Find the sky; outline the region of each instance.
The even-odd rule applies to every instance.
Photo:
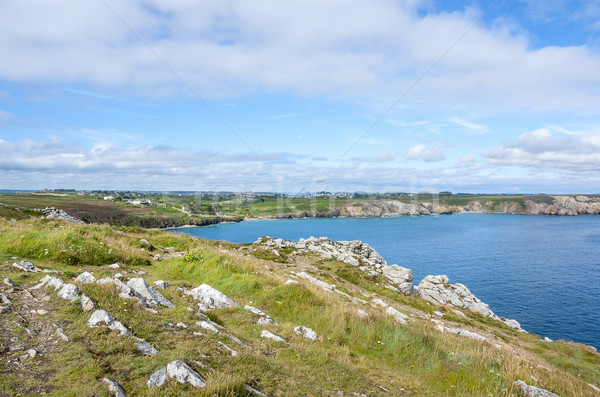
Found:
[[[389,192],[446,191],[472,193],[600,193],[600,0],[439,1],[435,0],[303,0],[299,1],[185,0],[3,0],[0,5],[0,189],[75,189],[308,192]]]

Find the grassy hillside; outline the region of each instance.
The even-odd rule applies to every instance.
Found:
[[[49,394],[55,396],[112,395],[102,380],[105,376],[118,382],[129,395],[192,395],[247,396],[249,386],[271,396],[327,395],[410,396],[517,396],[513,381],[520,379],[563,396],[594,396],[595,390],[587,384],[600,385],[600,355],[585,346],[562,341],[543,342],[537,336],[521,333],[503,324],[465,311],[466,318],[455,314],[449,308],[432,305],[418,298],[406,297],[382,287],[379,279],[368,277],[351,266],[335,260],[323,260],[309,254],[297,255],[283,249],[276,253],[254,245],[243,246],[142,229],[92,225],[72,225],[59,220],[29,219],[13,222],[0,220],[0,279],[11,278],[17,285],[16,289],[3,284],[0,293],[10,298],[9,311],[0,314],[0,396]],[[92,328],[86,325],[91,312],[84,312],[79,304],[60,299],[52,288],[31,289],[46,273],[24,273],[11,266],[14,261],[29,260],[42,269],[60,270],[55,276],[68,283],[85,270],[93,273],[96,278],[111,277],[120,272],[125,277],[143,277],[149,284],[162,278],[172,286],[158,291],[173,303],[175,308],[157,308],[158,314],[150,313],[135,300],[120,298],[114,284],[78,284],[79,289],[139,337],[145,339],[161,352],[153,357],[138,354],[132,340],[106,328]],[[197,303],[180,289],[197,287],[204,282],[228,295],[239,305],[207,312],[209,319],[224,328],[218,335],[198,326]],[[184,361],[204,378],[207,387],[199,389],[170,380],[160,388],[150,389],[145,385],[151,374],[175,359]],[[434,311],[445,312],[444,324],[483,334],[488,339],[483,343],[460,335],[439,332],[433,323]],[[407,325],[401,325],[371,301],[377,297],[411,317]],[[293,274],[303,271],[337,287],[348,296],[324,290]],[[258,325],[256,315],[244,309],[244,305],[253,305],[274,318],[278,325]],[[296,334],[293,328],[300,325],[311,328],[319,335],[315,342]],[[277,342],[259,337],[264,328],[284,338],[288,343]],[[70,339],[65,343],[55,334],[59,326]],[[27,357],[28,348],[37,350],[35,357]],[[236,343],[229,335],[239,338],[247,347]],[[359,308],[369,314],[364,318],[356,312]],[[233,357],[223,344],[238,352]],[[107,266],[117,261],[118,270]],[[285,284],[288,278],[298,282]]]

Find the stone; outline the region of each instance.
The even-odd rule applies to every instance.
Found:
[[[81,273],[74,281],[82,284],[86,284],[95,283],[97,280],[92,274],[86,271],[86,272]]]
[[[439,317],[444,317],[445,315],[445,314],[439,311],[434,311],[433,314]]]
[[[70,284],[64,284],[57,294],[60,298],[67,300],[73,303],[78,299],[79,290],[77,286],[69,283]]]
[[[7,306],[0,306],[0,313],[7,313],[11,312],[11,308]]]
[[[232,356],[237,356],[238,352],[234,350],[229,347],[223,343],[219,341],[216,342]]]
[[[5,278],[3,281],[3,283],[7,286],[14,288],[17,288],[17,284],[9,278]]]
[[[260,397],[267,397],[267,395],[259,391],[251,386],[247,384],[244,385],[246,389],[250,394]]]
[[[221,326],[209,320],[203,320],[196,322],[196,326],[197,325],[204,329],[209,330],[216,333],[220,333],[220,330]]]
[[[57,328],[55,332],[55,335],[59,337],[62,341],[67,342],[69,342],[69,338],[68,337],[61,328]]]
[[[195,387],[199,387],[201,388],[206,386],[204,379],[195,371],[184,362],[179,360],[168,363],[166,370],[166,376],[173,378],[182,384],[187,383]]]
[[[28,351],[27,349],[27,354],[28,354],[30,358],[34,358],[38,353],[35,349],[29,349]]]
[[[8,297],[4,294],[0,294],[0,300],[3,304],[8,305],[12,304],[11,303],[11,301],[9,297]]]
[[[146,299],[146,304],[150,306],[155,306],[159,304],[166,307],[171,308],[175,307],[173,303],[172,303],[158,292],[153,287],[149,286],[143,278],[132,278],[125,284],[129,287],[136,291],[140,295]]]
[[[305,272],[301,272],[297,274],[297,276],[305,279],[327,291],[332,292],[335,290],[335,285],[331,285],[323,281],[316,278]]]
[[[48,275],[44,276],[36,286],[32,287],[32,289],[39,289],[43,287],[53,287],[55,291],[62,288],[63,287],[65,283],[61,280],[56,277]]]
[[[87,296],[86,294],[82,293],[79,298],[81,307],[84,312],[87,312],[95,309],[97,307],[96,306],[92,299]]]
[[[118,296],[125,299],[134,299],[138,301],[141,305],[146,306],[146,299],[139,293],[134,289],[129,286],[118,279],[109,279],[107,282],[113,283],[117,288],[119,292],[118,291]],[[98,282],[103,280],[103,279]]]
[[[261,335],[262,338],[270,339],[275,341],[278,342],[286,343],[288,342],[284,339],[274,334],[267,330],[262,330]]]
[[[135,346],[138,352],[143,355],[147,355],[150,356],[158,354],[159,352],[157,349],[144,339],[138,339],[135,344]]]
[[[149,240],[144,239],[140,239],[140,243],[144,245],[149,247],[150,246],[152,245],[147,241]]]
[[[528,385],[522,380],[518,380],[513,383],[518,392],[522,395],[526,397],[559,397],[559,396],[549,391],[532,386]]]
[[[119,384],[115,381],[108,378],[103,378],[103,382],[107,385],[110,391],[114,393],[115,397],[126,397],[126,395],[124,391]]]
[[[389,266],[382,266],[382,272],[383,276],[387,278],[398,289],[405,295],[413,295],[413,274],[411,269],[404,268],[394,264]]]
[[[170,286],[170,284],[163,280],[158,280],[154,282],[153,285],[160,288],[164,290],[165,289]]]
[[[384,308],[388,307],[389,305],[382,300],[383,299],[377,298],[373,298],[371,302],[376,305],[381,307]]]
[[[387,314],[393,317],[396,322],[403,325],[406,325],[409,319],[409,317],[405,314],[390,306],[386,308],[386,314]]]
[[[274,319],[260,310],[251,306],[245,304],[244,309],[245,309],[259,316],[258,321],[257,319],[257,324],[262,325],[277,325],[277,324]]]
[[[291,285],[298,284],[298,281],[289,279],[283,284],[286,285]]]
[[[356,313],[360,318],[364,318],[363,319],[368,317],[368,313],[365,311],[361,309],[357,309]]]
[[[109,313],[104,310],[98,310],[93,313],[88,321],[88,326],[93,327],[105,326],[112,330],[117,330],[121,336],[128,336],[132,333],[120,322],[115,320]]]
[[[147,382],[147,387],[151,388],[152,387],[158,387],[162,386],[165,382],[167,378],[167,369],[165,368],[161,368],[161,369],[152,374],[148,381]]]
[[[22,261],[17,263],[13,263],[12,266],[15,267],[20,270],[27,272],[38,272],[42,271],[33,264],[33,263],[26,261]]]
[[[110,268],[116,269],[120,268],[120,265],[117,263],[115,263],[108,266]]]
[[[298,326],[294,328],[294,332],[297,334],[309,339],[315,341],[318,339],[316,332],[309,328],[302,326]]]
[[[185,292],[187,294],[192,296],[200,302],[198,304],[201,311],[206,311],[226,307],[234,307],[238,305],[223,293],[206,284],[203,284],[193,289]]]

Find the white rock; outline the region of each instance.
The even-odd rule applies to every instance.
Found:
[[[103,381],[108,387],[111,392],[115,393],[115,397],[126,397],[126,395],[124,391],[119,384],[115,381],[108,378],[103,378]]]
[[[285,285],[298,284],[298,281],[289,279],[283,284]]]
[[[79,290],[77,286],[69,283],[70,284],[64,284],[63,286],[57,294],[60,298],[67,300],[71,302],[75,302],[78,298]]]
[[[129,286],[118,279],[110,279],[111,281],[116,287],[118,291],[118,296],[125,299],[134,299],[138,301],[141,305],[146,306],[146,299],[139,293],[134,289]],[[103,280],[103,279],[98,282]]]
[[[261,392],[247,384],[244,385],[247,391],[249,392],[253,395],[260,397],[268,397],[267,395]]]
[[[195,387],[199,387],[201,388],[206,386],[203,378],[195,371],[184,362],[179,360],[168,363],[166,368],[167,372],[166,371],[167,376],[173,378],[182,384],[187,383]]]
[[[199,301],[199,305],[200,309],[204,311],[226,307],[233,307],[238,305],[223,293],[210,286],[206,284],[203,284],[193,289],[185,292],[185,293],[192,296]]]
[[[164,290],[165,289],[170,286],[170,284],[163,280],[157,280],[152,284]]]
[[[412,295],[413,291],[413,274],[411,269],[404,268],[394,264],[389,266],[384,266],[381,268],[383,275],[399,289],[403,294],[408,295]]]
[[[361,309],[358,309],[356,312],[356,313],[360,318],[364,318],[363,319],[368,317],[368,313],[365,311]]]
[[[69,338],[68,337],[61,328],[57,328],[55,332],[55,336],[56,334],[61,340],[65,342],[69,342]]]
[[[382,300],[383,299],[377,298],[373,298],[371,302],[376,305],[381,307],[384,308],[388,307],[389,305]]]
[[[265,313],[258,309],[248,305],[245,305],[244,308],[245,309],[259,316],[260,316],[257,321],[257,324],[262,325],[266,325],[268,324],[273,325],[277,325],[277,324],[274,319]]]
[[[237,356],[238,352],[233,349],[232,349],[225,344],[219,341],[217,341],[218,344],[226,350],[229,354],[233,356]]]
[[[14,281],[9,278],[5,278],[3,281],[3,284],[10,287],[15,288],[17,287],[17,285]]]
[[[75,282],[78,282],[84,284],[95,283],[97,280],[92,274],[86,271],[86,272],[81,273],[75,280]]]
[[[115,263],[108,266],[110,268],[116,269],[120,268],[120,267],[118,263]]]
[[[538,388],[534,386],[527,385],[524,381],[520,380],[513,382],[516,388],[523,396],[528,397],[560,397],[553,393],[543,389]]]
[[[158,304],[170,308],[176,307],[174,305],[157,291],[153,287],[149,286],[143,278],[132,278],[127,282],[127,286],[128,286],[134,290],[139,294],[146,299],[147,305],[151,306],[155,306]]]
[[[22,261],[17,263],[13,263],[12,266],[17,268],[23,271],[30,272],[40,272],[41,270],[35,266],[35,265],[30,262],[26,261]]]
[[[96,306],[92,299],[87,296],[86,294],[82,293],[80,297],[79,296],[81,306],[83,311],[86,312],[93,310],[97,307]]]
[[[88,325],[91,327],[105,326],[112,330],[118,331],[121,336],[128,336],[132,333],[120,322],[115,320],[109,313],[104,310],[98,310],[93,313],[88,321]]]
[[[406,325],[408,320],[409,320],[409,317],[403,313],[390,306],[386,308],[386,313],[394,318],[394,320],[400,324],[405,325]]]
[[[335,285],[331,285],[314,277],[309,274],[305,272],[299,272],[301,273],[297,273],[297,276],[308,280],[312,283],[318,286],[327,291],[333,292],[335,289]]]
[[[157,349],[148,342],[143,339],[138,339],[135,344],[135,346],[138,352],[143,355],[146,355],[150,356],[158,354],[159,352]]]
[[[433,314],[439,317],[444,317],[445,315],[445,314],[439,311],[434,311]]]
[[[209,320],[203,320],[196,322],[196,326],[197,325],[204,329],[209,330],[216,333],[220,333],[220,329],[221,327],[217,324]]]
[[[274,334],[267,330],[262,330],[261,335],[262,338],[271,339],[277,342],[287,343],[288,342],[284,339]]]
[[[309,328],[302,326],[298,326],[294,328],[295,333],[311,340],[316,341],[318,338],[316,332]]]
[[[167,369],[165,368],[161,368],[161,369],[152,374],[148,381],[147,382],[147,386],[150,387],[157,387],[161,386],[165,383],[167,376]]]
[[[63,287],[64,283],[63,281],[53,276],[47,275],[48,276],[44,276],[36,286],[32,287],[32,289],[39,289],[43,287],[53,287],[55,291]]]
[[[547,337],[544,337],[543,340],[545,342],[553,342],[553,340]]]

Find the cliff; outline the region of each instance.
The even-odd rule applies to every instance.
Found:
[[[12,222],[0,220],[0,322],[0,395],[64,395],[291,396],[353,395],[358,396],[428,396],[537,395],[588,396],[600,395],[600,356],[591,347],[564,341],[547,341],[509,326],[460,284],[451,284],[442,276],[429,276],[415,287],[410,269],[388,264],[373,248],[359,241],[333,241],[327,238],[312,238],[294,242],[268,238],[247,245],[213,242],[160,231],[67,223],[61,219],[38,219]]]

